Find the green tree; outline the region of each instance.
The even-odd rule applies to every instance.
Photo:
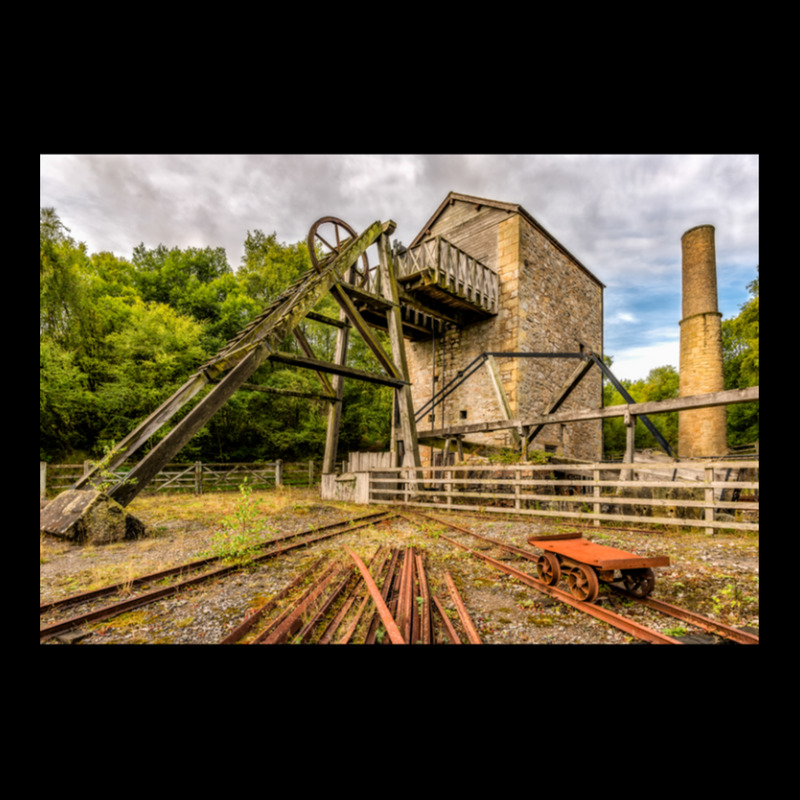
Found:
[[[722,321],[722,335],[724,382],[725,389],[745,388],[758,385],[759,381],[759,282],[757,278],[747,286],[751,298],[742,305],[738,316]],[[732,405],[727,407],[728,427],[728,444],[733,447],[757,442],[759,435],[758,402]]]
[[[85,287],[82,273],[88,260],[85,245],[76,243],[67,233],[69,229],[64,226],[53,208],[40,208],[40,334],[67,347],[80,333],[80,324],[87,307],[85,300]]]
[[[228,264],[224,248],[168,248],[161,244],[150,250],[140,243],[133,251],[134,281],[142,300],[168,305],[183,316],[191,317],[203,324],[203,347],[210,353],[215,352],[242,329],[261,307],[248,293]]]
[[[244,254],[237,275],[243,283],[248,295],[256,300],[265,308],[283,291],[303,274],[312,267],[306,244],[301,242],[291,245],[278,242],[276,232],[267,235],[257,229],[253,232],[248,231],[244,245]]]
[[[40,455],[45,460],[99,456],[107,446],[125,436],[181,383],[311,266],[306,244],[285,245],[259,231],[248,232],[243,263],[237,273],[230,269],[222,248],[136,247],[130,261],[109,253],[89,254],[85,246],[73,240],[53,209],[40,209]],[[242,390],[236,393],[178,455],[180,460],[303,460],[323,454],[329,406],[326,401]],[[347,379],[340,440],[343,450],[387,446],[391,423],[391,391],[380,386]],[[308,393],[321,390],[315,372],[266,362],[251,380],[264,386]],[[306,319],[299,325],[319,360],[333,359],[337,328]],[[348,364],[363,369],[381,372],[359,335],[351,330]],[[337,319],[340,310],[329,294],[317,304],[317,311]],[[294,353],[303,352],[291,335],[280,347]],[[176,422],[193,406],[189,403],[172,421]],[[389,351],[385,334],[377,333],[385,348]],[[166,435],[167,427],[154,436],[154,440]]]
[[[94,394],[97,414],[91,440],[96,450],[102,450],[123,438],[143,419],[176,390],[207,356],[201,344],[203,328],[202,324],[162,303],[146,303],[138,298],[130,305],[126,321],[103,339],[105,373]],[[156,441],[168,432],[166,427],[156,435]],[[190,409],[188,405],[175,421]]]
[[[40,337],[40,408],[39,413],[40,435],[40,460],[49,461],[65,457],[84,444],[80,431],[91,412],[92,400],[86,386],[86,377],[75,364],[72,354],[62,346],[47,337]]]
[[[677,398],[679,394],[679,374],[673,366],[664,366],[652,369],[646,378],[637,381],[623,380],[619,381],[636,402],[646,402]],[[606,457],[617,457],[624,453],[626,442],[626,432],[623,419],[618,417],[603,420],[604,452]],[[649,416],[650,420],[674,451],[677,447],[678,429],[678,412],[669,412]],[[661,448],[655,438],[642,423],[637,422],[635,433],[635,448],[640,449]],[[605,381],[603,389],[604,406],[620,405],[626,402],[610,382]]]

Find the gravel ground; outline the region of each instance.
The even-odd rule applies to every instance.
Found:
[[[449,610],[454,608],[444,580],[445,571],[450,573],[485,644],[622,644],[635,642],[629,636],[511,578],[466,551],[400,518],[336,536],[109,620],[94,623],[64,641],[83,644],[216,643],[257,608],[323,555],[350,562],[342,546],[350,546],[366,561],[380,546],[413,547],[424,552],[431,590]],[[390,507],[368,507],[320,501],[317,490],[254,492],[248,498],[232,493],[195,496],[163,495],[136,498],[129,510],[147,524],[151,535],[139,541],[99,546],[78,546],[40,535],[40,603],[127,580],[220,551],[226,533],[237,519],[260,532],[259,538],[301,531]],[[749,533],[707,535],[694,532],[641,532],[583,529],[585,538],[645,555],[669,555],[671,566],[656,569],[656,584],[652,596],[738,627],[758,632],[758,535]],[[526,539],[533,534],[551,534],[574,529],[567,524],[488,513],[480,514],[435,512],[437,516],[490,537],[533,551]],[[623,599],[602,586],[598,603],[676,637],[683,636],[686,625]],[[535,564],[521,557],[512,556],[479,539],[448,530],[442,532],[473,549],[535,574]],[[712,637],[691,635],[683,641],[712,642]],[[40,625],[52,620],[43,615]]]

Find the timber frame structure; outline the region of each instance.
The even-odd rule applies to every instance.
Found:
[[[546,425],[625,415],[631,460],[635,422],[640,418],[669,456],[673,451],[645,415],[668,409],[661,404],[636,404],[598,355],[582,345],[580,352],[483,352],[414,411],[405,341],[434,340],[448,328],[468,326],[499,314],[499,274],[439,235],[408,249],[391,247],[390,238],[396,223],[375,221],[360,235],[340,219],[324,216],[311,227],[308,239],[312,268],[292,284],[128,435],[102,461],[73,484],[70,491],[92,488],[141,449],[175,414],[203,390],[212,387],[174,427],[105,494],[123,507],[129,504],[238,390],[279,391],[248,382],[253,374],[267,360],[316,371],[322,387],[320,394],[298,393],[302,396],[323,397],[330,405],[322,474],[335,474],[344,377],[381,384],[394,389],[394,415],[391,440],[392,466],[422,470],[418,442],[443,448],[445,458],[452,443],[462,452],[465,434],[509,430],[525,461],[529,444]],[[495,360],[499,358],[575,359],[578,364],[538,415],[513,416]],[[499,419],[418,431],[417,423],[450,393],[485,364],[502,415]],[[595,364],[622,395],[627,405],[608,409],[585,408],[569,412],[558,410]],[[334,362],[319,361],[298,325],[306,318],[338,328]],[[379,364],[383,374],[354,369],[346,364],[350,328],[355,328]],[[717,396],[682,399],[675,408],[702,407],[758,399],[756,392],[724,392]],[[331,294],[341,309],[337,320],[312,311],[326,292]],[[293,335],[305,355],[299,356],[280,351],[280,342]],[[376,328],[388,331],[392,354],[387,353],[372,331]],[[377,244],[379,266],[370,269],[366,251]]]
[[[417,434],[420,440],[443,442],[447,451],[449,439],[456,437],[459,446],[463,446],[462,436],[466,433],[499,430],[509,427],[507,423],[513,418],[500,380],[495,362],[496,358],[574,359],[580,362],[560,389],[554,393],[541,415],[546,418],[557,411],[595,364],[628,404],[635,404],[634,399],[597,354],[591,351],[579,352],[483,352],[465,367],[457,372],[456,376],[438,390],[416,413],[417,424],[451,393],[485,364],[498,397],[499,405],[504,417],[495,423],[481,423],[454,427],[449,429],[435,429]],[[542,420],[529,423],[517,421],[515,444],[521,448],[522,461],[527,461],[528,446],[548,422]],[[676,457],[670,446],[645,413],[639,418],[668,456]],[[629,428],[635,425],[635,421],[627,423]]]
[[[326,216],[313,225],[308,238],[313,267],[289,287],[217,354],[198,369],[187,381],[126,437],[103,460],[73,485],[72,490],[90,488],[99,478],[123,464],[196,395],[211,384],[212,390],[106,494],[122,506],[128,505],[209,420],[239,389],[263,389],[247,381],[267,359],[316,371],[324,388],[321,396],[331,402],[323,472],[333,472],[337,448],[344,376],[391,386],[395,391],[395,421],[392,438],[392,450],[396,455],[396,465],[419,464],[419,454],[403,339],[403,324],[394,260],[389,237],[397,225],[392,221],[372,223],[359,237],[345,222]],[[338,327],[335,362],[318,361],[298,326],[305,317]],[[383,375],[350,368],[345,364],[350,326],[356,328],[384,371]],[[341,308],[338,321],[313,312],[314,305],[329,291]],[[380,317],[378,326],[388,330],[393,354],[389,357],[370,329],[377,324],[376,315]],[[293,334],[305,354],[304,358],[277,350],[282,340]],[[378,244],[379,268],[370,271],[365,251],[374,244]]]

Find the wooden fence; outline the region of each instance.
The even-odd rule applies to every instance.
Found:
[[[279,460],[271,462],[241,463],[213,463],[197,462],[166,465],[144,490],[148,493],[178,490],[199,493],[237,489],[247,477],[248,485],[254,488],[273,488],[277,486],[312,486],[320,481],[321,463],[312,462],[288,463]],[[69,487],[89,469],[91,462],[71,465],[48,464],[40,461],[40,498],[52,496]],[[112,473],[117,480],[124,479],[127,473],[122,469]]]
[[[475,510],[592,521],[596,526],[603,522],[659,524],[703,528],[708,534],[720,529],[758,531],[758,461],[716,461],[701,464],[684,462],[563,465],[458,466],[411,468],[384,468],[369,471],[369,502],[379,504],[402,504],[442,510]]]

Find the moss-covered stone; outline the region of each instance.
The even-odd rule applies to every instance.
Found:
[[[40,511],[40,531],[78,543],[104,544],[140,538],[147,534],[146,526],[137,518],[127,512],[124,507],[104,493],[94,490],[81,490],[69,489],[59,495]]]

